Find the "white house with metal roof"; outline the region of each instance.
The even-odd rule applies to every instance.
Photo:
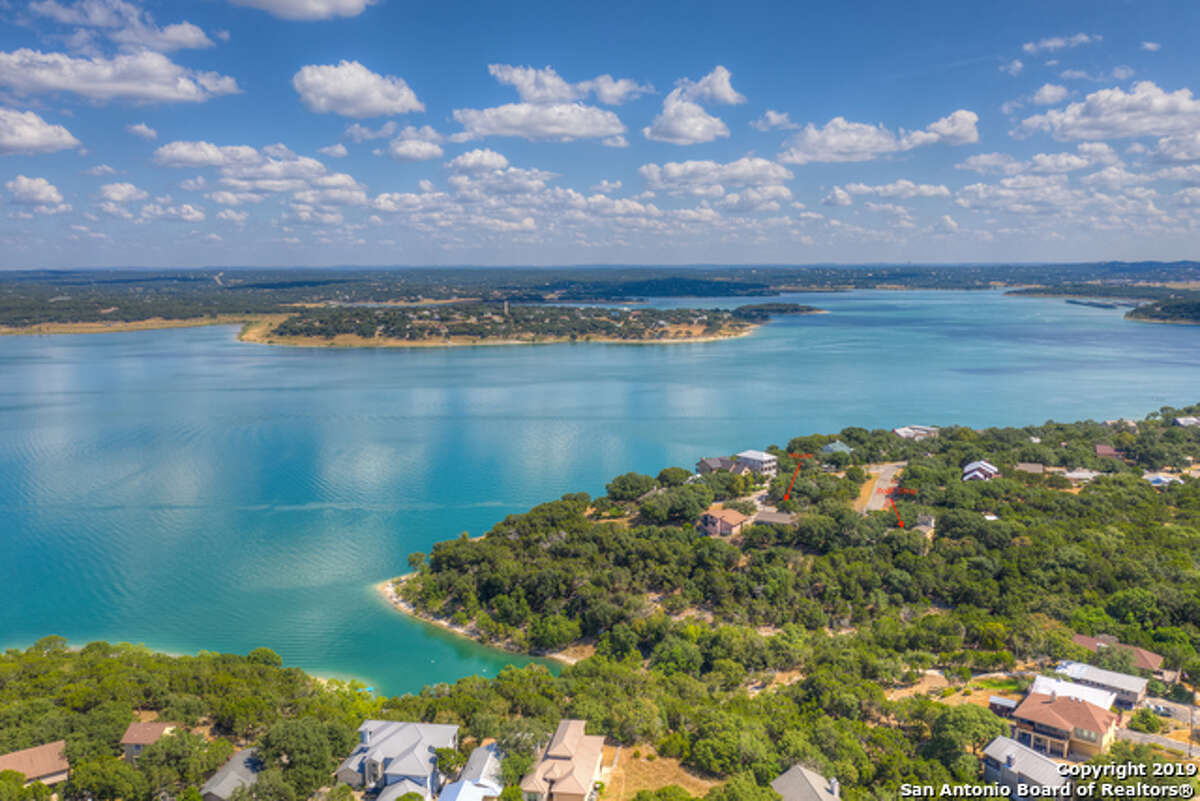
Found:
[[[1095,705],[1103,709],[1111,709],[1116,701],[1116,693],[1109,690],[1079,684],[1062,679],[1039,675],[1034,680],[1029,692],[1050,696],[1065,697],[1087,702]]]
[[[777,458],[773,455],[760,450],[751,449],[735,454],[735,461],[748,466],[755,472],[770,477],[776,476],[778,470]]]
[[[342,762],[335,774],[337,779],[354,787],[378,790],[377,801],[392,801],[409,792],[416,792],[426,799],[435,798],[442,785],[443,778],[437,767],[436,748],[457,748],[457,726],[451,725],[372,720],[367,720],[359,727],[360,743],[346,760]]]
[[[1085,663],[1069,661],[1059,662],[1056,672],[1077,683],[1114,692],[1117,705],[1131,708],[1141,703],[1145,699],[1148,680],[1144,678],[1102,669]]]

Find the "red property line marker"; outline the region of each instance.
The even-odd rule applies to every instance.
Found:
[[[899,514],[895,504],[894,499],[889,498],[889,500],[898,520],[898,524],[900,528],[904,528],[904,523]]]
[[[784,498],[785,501],[789,499],[790,493],[802,464],[802,460],[805,458],[815,458],[811,452],[807,454],[789,454],[798,460],[797,466],[790,482]]]

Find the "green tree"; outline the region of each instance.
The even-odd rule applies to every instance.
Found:
[[[937,717],[932,726],[929,748],[931,754],[950,768],[968,749],[973,753],[995,737],[1007,734],[1009,729],[1007,722],[986,708],[968,704],[948,708]]]
[[[691,477],[692,473],[684,468],[676,467],[669,467],[661,470],[657,477],[657,481],[664,486],[670,487],[683,485],[687,479]]]
[[[237,788],[231,795],[230,801],[297,801],[296,792],[292,784],[285,779],[281,770],[277,767],[273,767],[259,773],[256,780],[253,784]]]
[[[653,477],[633,472],[629,472],[616,477],[606,485],[606,491],[609,497],[618,501],[630,501],[635,500],[656,487],[657,483]]]
[[[117,757],[89,761],[73,766],[65,794],[67,798],[87,801],[140,801],[148,797],[149,786],[145,777],[126,762]]]
[[[782,797],[770,787],[759,786],[752,774],[742,773],[733,777],[725,784],[714,788],[704,797],[705,801],[779,801]]]
[[[298,797],[305,797],[325,782],[332,767],[333,754],[326,724],[316,718],[305,717],[280,721],[269,729],[258,742],[258,754],[265,767],[279,767],[285,780],[294,788]]]

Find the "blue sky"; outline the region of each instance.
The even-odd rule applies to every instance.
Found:
[[[1200,14],[1194,2],[837,4],[642,2],[403,3],[393,0],[213,0],[185,4],[126,0],[0,0],[0,268],[97,266],[771,263],[1145,259],[1195,258],[1200,234],[1200,57],[1193,40]]]

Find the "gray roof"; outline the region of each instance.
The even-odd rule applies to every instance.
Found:
[[[499,750],[494,743],[473,750],[457,781],[445,786],[439,796],[440,801],[476,801],[486,796],[498,795],[503,787]]]
[[[822,453],[836,453],[834,452],[850,454],[853,449],[839,440],[830,443],[821,448]]]
[[[754,517],[754,522],[762,524],[778,524],[789,525],[795,522],[795,515],[791,513],[764,511],[759,511]]]
[[[783,797],[783,801],[834,801],[840,797],[840,793],[831,784],[830,780],[817,773],[797,764],[771,782],[771,787]]]
[[[360,772],[363,760],[371,760],[380,764],[385,774],[396,776],[431,776],[436,769],[436,758],[435,749],[454,747],[458,727],[454,725],[417,723],[375,720],[367,720],[359,728],[359,732],[366,735],[366,742],[358,746],[338,768]]]
[[[497,784],[501,784],[501,768],[499,752],[497,745],[493,743],[485,746],[481,746],[474,749],[460,775],[460,779],[474,782],[485,781],[490,781]]]
[[[254,784],[261,766],[254,749],[245,749],[234,754],[200,789],[202,795],[211,793],[227,801],[237,788]]]
[[[384,789],[379,792],[376,801],[395,801],[405,794],[412,792],[419,794],[422,798],[429,799],[430,796],[426,788],[408,779],[406,779],[387,785]]]
[[[1147,679],[1102,669],[1085,663],[1064,661],[1059,664],[1056,671],[1073,679],[1091,682],[1131,693],[1140,694],[1145,691],[1148,681]]]
[[[1015,709],[1019,703],[1015,700],[1009,699],[998,696],[989,696],[989,705],[996,705]]]
[[[1007,765],[1007,760],[1011,756],[1014,764],[1007,767],[1029,783],[1049,787],[1058,787],[1067,783],[1067,778],[1059,774],[1056,763],[1049,758],[1040,754],[1008,737],[1000,736],[992,740],[984,749],[984,756],[993,758],[1002,765]]]

